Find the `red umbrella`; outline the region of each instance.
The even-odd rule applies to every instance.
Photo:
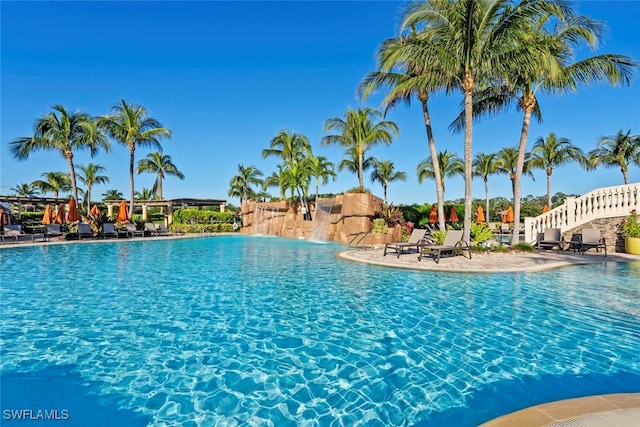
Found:
[[[449,218],[449,222],[458,222],[459,220],[455,206],[452,206],[451,209]]]
[[[75,198],[71,198],[69,202],[69,210],[67,218],[68,221],[71,222],[79,221],[81,219],[80,218]]]
[[[64,204],[61,203],[58,207],[56,211],[55,218],[55,223],[59,224],[63,224],[66,222],[65,215],[65,209]]]
[[[429,217],[430,221],[431,224],[438,222],[437,208],[435,204],[433,204],[431,209]]]
[[[125,200],[122,200],[119,206],[118,212],[116,220],[119,222],[128,222],[128,209],[127,204]]]
[[[50,205],[46,205],[44,213],[42,220],[42,224],[46,224],[45,225],[53,223],[52,222],[52,216],[51,209]]]
[[[485,217],[483,209],[481,206],[478,206],[476,214],[476,223],[480,224],[485,222]]]
[[[94,216],[98,216],[100,212],[99,207],[98,209],[97,205],[93,205],[93,206],[90,211],[90,214]]]

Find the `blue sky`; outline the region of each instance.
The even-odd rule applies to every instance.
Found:
[[[62,2],[4,1],[0,2],[1,34],[0,194],[11,194],[10,188],[41,178],[42,172],[69,171],[66,161],[57,153],[37,152],[21,163],[11,158],[7,144],[16,137],[32,135],[35,120],[50,111],[55,104],[97,115],[106,114],[120,98],[145,106],[151,115],[175,133],[171,140],[163,141],[164,151],[187,177],[182,181],[170,176],[164,182],[165,198],[188,197],[226,199],[237,206],[239,200],[228,198],[229,182],[240,164],[256,166],[268,176],[276,169],[277,159],[263,159],[261,153],[281,129],[304,134],[310,139],[315,156],[323,155],[336,164],[342,159],[342,148],[320,146],[325,120],[343,115],[347,109],[363,106],[356,95],[356,88],[367,73],[375,70],[375,53],[381,42],[396,33],[402,2],[367,1],[343,2],[227,2],[207,1],[185,2]],[[540,97],[545,122],[532,124],[528,146],[552,131],[588,151],[594,148],[598,137],[628,130],[640,135],[640,75],[630,87],[612,88],[604,83],[580,89],[577,94]],[[424,126],[418,102],[408,107],[401,105],[387,115],[400,126],[400,135],[391,146],[377,146],[370,154],[381,160],[392,160],[397,170],[407,172],[408,181],[389,184],[388,199],[394,203],[431,203],[436,200],[433,181],[417,184],[416,165],[428,157]],[[608,29],[599,48],[593,53],[585,49],[579,55],[610,52],[628,55],[640,61],[640,36],[637,31],[640,1],[585,1],[576,3],[580,12],[607,22]],[[474,152],[495,152],[504,147],[517,145],[521,124],[521,115],[512,110],[474,126]],[[622,175],[618,169],[600,169],[589,174],[573,164],[556,169],[553,176],[553,192],[584,193],[599,187],[623,184]],[[105,167],[112,182],[93,187],[94,200],[108,189],[118,189],[128,198],[128,149],[115,143],[111,153],[101,152],[92,160],[87,152],[76,152],[76,164],[97,163]],[[438,149],[462,154],[463,136],[451,134],[446,128],[458,112],[461,94],[433,96],[430,105]],[[357,186],[357,176],[343,170],[336,181],[320,188],[320,192],[339,192]],[[522,194],[545,195],[546,175],[538,169],[534,181],[524,178]],[[510,197],[510,181],[504,174],[489,179],[490,195]],[[446,180],[446,199],[462,198],[465,193],[462,176]],[[135,189],[150,188],[156,176],[145,174],[135,176]],[[473,197],[484,198],[483,184],[475,180]],[[366,173],[366,184],[374,194],[383,195],[379,183],[371,184]],[[640,167],[631,167],[630,180],[640,182]],[[374,95],[366,105],[378,108],[381,97]],[[136,163],[152,150],[136,150]]]

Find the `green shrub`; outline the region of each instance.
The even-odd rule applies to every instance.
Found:
[[[438,245],[442,245],[444,242],[446,234],[446,230],[438,230],[431,233],[431,237]]]
[[[509,248],[505,245],[503,244],[502,244],[492,247],[492,251],[496,252],[497,253],[505,253],[509,252]]]
[[[373,233],[387,233],[388,229],[386,222],[384,218],[376,218],[374,219],[373,220]]]
[[[494,237],[493,231],[484,223],[478,224],[472,223],[470,228],[472,243],[476,245],[484,242]]]
[[[525,252],[533,252],[536,248],[530,244],[526,243],[518,243],[518,244],[511,246],[512,250],[515,250]]]
[[[210,210],[201,210],[193,208],[176,209],[173,215],[175,224],[201,224],[224,223],[233,223],[236,214],[232,212],[221,212]]]

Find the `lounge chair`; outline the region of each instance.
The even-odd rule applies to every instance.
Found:
[[[383,256],[386,256],[388,250],[394,250],[398,258],[404,250],[409,250],[415,248],[417,252],[420,245],[425,237],[426,229],[413,229],[408,241],[404,242],[386,243],[385,246]]]
[[[558,254],[562,250],[564,250],[564,240],[560,228],[548,228],[544,230],[544,233],[539,233],[538,236],[536,247],[537,250],[544,249],[552,249],[556,246]]]
[[[111,237],[116,238],[118,237],[118,234],[115,229],[115,225],[112,223],[103,223],[102,232],[102,236],[103,238],[107,238]]]
[[[606,239],[602,237],[599,229],[583,229],[579,239],[580,244],[579,249],[580,253],[584,254],[587,250],[595,248],[598,253],[602,247],[604,250],[605,257],[607,256]]]
[[[78,239],[80,240],[84,238],[94,238],[95,236],[91,228],[90,224],[86,223],[79,223],[78,226]]]
[[[156,226],[156,230],[158,235],[167,235],[171,234],[171,231],[163,224],[165,223],[161,223]]]
[[[17,243],[25,241],[29,242],[35,242],[35,239],[39,237],[39,238],[44,239],[44,233],[39,233],[31,234],[23,233],[21,225],[16,225],[12,224],[10,225],[4,225],[4,231],[2,235],[2,243],[4,243],[8,240]]]
[[[130,237],[135,237],[137,236],[144,237],[144,230],[137,230],[136,225],[132,223],[127,223],[126,225],[127,235]]]
[[[152,223],[145,223],[145,232],[149,234],[148,235],[152,236],[156,236],[159,235],[156,226]]]
[[[61,238],[64,234],[61,229],[61,228],[60,224],[46,224],[44,228],[44,236],[45,240],[49,240],[53,237],[56,237]]]
[[[425,256],[433,256],[436,263],[438,263],[443,252],[450,252],[455,253],[455,251],[466,251],[471,259],[471,249],[468,243],[462,240],[463,234],[463,230],[447,230],[444,241],[442,245],[424,245],[420,246],[418,259],[419,261]]]

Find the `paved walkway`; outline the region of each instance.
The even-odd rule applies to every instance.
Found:
[[[566,251],[558,254],[554,251],[544,251],[529,253],[480,253],[474,252],[471,259],[465,256],[444,256],[438,264],[430,256],[419,261],[414,249],[410,254],[406,252],[398,256],[392,253],[383,256],[383,246],[372,249],[362,250],[351,250],[339,253],[338,256],[348,260],[382,266],[421,270],[452,272],[480,273],[523,272],[546,270],[574,265],[607,262],[640,262],[640,256],[623,253],[609,253],[607,257],[601,252],[590,251],[583,255],[572,251]]]

